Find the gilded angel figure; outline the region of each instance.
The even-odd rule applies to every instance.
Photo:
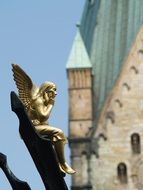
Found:
[[[59,163],[60,171],[70,174],[72,174],[76,172],[69,166],[65,160],[64,151],[64,146],[67,141],[67,140],[62,130],[58,128],[49,125],[48,120],[49,117],[55,101],[55,96],[57,95],[56,86],[53,82],[46,81],[39,87],[33,84],[33,83],[30,77],[22,70],[20,66],[16,64],[12,64],[12,68],[14,79],[15,82],[18,89],[19,97],[24,105],[28,115],[31,120],[32,123],[37,132],[41,135],[48,135],[51,141],[54,146],[57,156]]]

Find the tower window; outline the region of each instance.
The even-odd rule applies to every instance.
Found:
[[[141,152],[140,139],[140,138],[139,134],[135,133],[131,135],[131,142],[132,152],[135,154],[139,154]]]
[[[127,183],[127,169],[126,164],[122,163],[120,163],[117,168],[118,176],[118,180],[119,178],[120,183],[125,184]]]

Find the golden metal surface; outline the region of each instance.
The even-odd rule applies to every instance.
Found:
[[[66,173],[71,174],[75,173],[75,171],[66,163],[64,153],[64,146],[67,141],[67,140],[62,130],[58,128],[50,126],[48,123],[48,119],[50,115],[52,109],[54,105],[56,94],[57,96],[56,85],[52,82],[46,81],[39,87],[33,84],[33,83],[30,77],[21,69],[19,65],[15,64],[12,64],[12,68],[14,80],[18,89],[19,97],[23,103],[30,118],[37,132],[41,135],[48,135],[48,138],[50,138],[53,144],[59,161],[60,170]]]

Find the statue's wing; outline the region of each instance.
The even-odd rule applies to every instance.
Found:
[[[34,87],[34,89],[36,88],[31,79],[20,67],[20,66],[16,64],[12,64],[12,68],[14,80],[18,89],[19,97],[25,106],[25,107],[27,111],[31,103],[32,97],[32,92]]]

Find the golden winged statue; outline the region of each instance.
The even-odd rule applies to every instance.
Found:
[[[48,135],[51,141],[54,146],[57,156],[59,163],[60,171],[70,174],[72,174],[76,172],[66,163],[64,153],[64,146],[67,141],[67,140],[62,130],[58,128],[50,126],[48,123],[48,119],[50,115],[52,109],[54,105],[55,100],[55,96],[57,95],[56,89],[56,85],[52,82],[47,81],[43,83],[40,87],[34,85],[30,77],[25,73],[20,66],[16,64],[12,64],[12,68],[14,80],[18,89],[19,98],[20,98],[26,109],[28,115],[31,120],[32,123],[37,132],[41,135]]]

